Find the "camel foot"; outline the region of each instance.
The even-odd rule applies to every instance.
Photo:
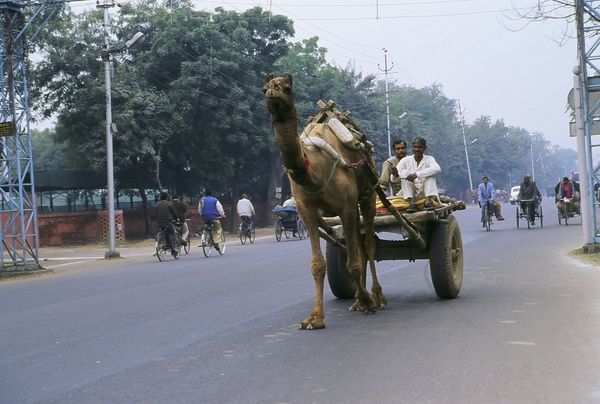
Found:
[[[349,311],[358,311],[362,312],[366,314],[371,313],[375,313],[379,305],[375,300],[375,298],[369,294],[367,299],[361,299],[357,298],[355,302],[349,309]]]
[[[299,324],[298,329],[301,330],[311,330],[322,329],[326,328],[324,318],[320,317],[316,317],[311,315],[311,316],[306,319]]]
[[[382,293],[378,293],[373,295],[376,303],[376,307],[380,309],[383,309],[387,307],[387,303],[388,303],[387,299]]]

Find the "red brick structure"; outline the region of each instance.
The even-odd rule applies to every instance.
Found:
[[[55,214],[37,214],[38,220],[39,243],[41,247],[46,246],[66,244],[80,244],[104,241],[108,242],[109,234],[108,211],[98,211],[90,212]],[[115,214],[116,240],[120,241],[146,238],[145,232],[144,215],[143,210],[116,210]],[[254,222],[259,227],[264,227],[274,223],[274,215],[266,203],[254,204],[256,212]],[[202,229],[203,223],[198,214],[196,206],[190,206],[186,214],[190,219],[188,225],[192,234]],[[232,222],[234,227],[237,222],[237,217],[233,218],[231,205],[223,205],[227,218],[222,223],[224,230],[229,231]],[[150,209],[150,229],[152,234],[157,228],[156,219],[154,215],[154,209]]]

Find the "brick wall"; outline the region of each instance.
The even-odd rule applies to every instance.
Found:
[[[46,246],[66,244],[79,244],[103,241],[108,241],[109,235],[108,211],[100,211],[96,212],[90,212],[55,214],[38,214],[39,245]],[[115,214],[116,241],[140,239],[145,238],[144,214],[143,210],[129,210],[125,211],[117,210]],[[274,215],[265,202],[260,204],[254,204],[256,214],[254,221],[259,228],[274,224]],[[189,206],[186,216],[191,219],[188,223],[191,233],[201,230],[203,223],[198,214],[196,206]],[[227,218],[221,222],[225,231],[229,231],[232,223],[234,227],[237,222],[237,217],[233,218],[232,207],[228,205],[223,205]],[[149,209],[150,234],[154,234],[157,228],[156,218],[154,214],[154,209]]]

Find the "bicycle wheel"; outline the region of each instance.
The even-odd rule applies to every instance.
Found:
[[[247,237],[247,235],[244,223],[241,223],[238,230],[239,232],[239,238],[242,245],[245,245]]]
[[[181,237],[178,231],[175,231],[175,245],[174,249],[176,252],[175,256],[174,254],[173,256],[175,259],[179,259],[180,255],[181,247]]]
[[[288,239],[292,236],[293,232],[292,230],[288,228],[284,228],[285,235],[286,239]]]
[[[225,252],[226,248],[226,244],[224,232],[222,229],[221,234],[221,240],[219,244],[219,249],[218,251],[220,255],[223,255]]]
[[[516,210],[516,225],[518,229],[520,226],[520,215],[519,208],[517,205]]]
[[[276,239],[279,243],[281,241],[283,228],[282,224],[280,220],[278,220],[275,227],[275,233]]]
[[[165,236],[163,232],[159,231],[156,236],[155,249],[156,247],[156,254],[159,261],[164,261],[165,259],[166,254],[167,250],[165,243]]]
[[[184,252],[187,254],[189,254],[190,249],[190,245],[191,241],[190,238],[190,234],[188,231],[188,234],[185,240],[185,244],[183,245],[184,249]]]
[[[538,208],[538,213],[539,217],[540,227],[543,228],[543,215],[542,208],[541,204]]]
[[[562,208],[558,208],[557,210],[558,224],[561,225],[562,220],[563,210]]]
[[[302,220],[298,220],[298,235],[301,240],[307,237],[307,230]]]
[[[491,225],[490,211],[488,206],[486,206],[486,208],[484,212],[484,222],[486,230],[486,231],[490,231]]]
[[[526,207],[526,212],[527,226],[529,230],[531,227],[531,208],[532,210],[531,204],[528,203]]]
[[[567,203],[563,203],[563,212],[564,222],[567,227],[568,225],[568,220],[569,212],[569,208]]]
[[[253,244],[255,240],[255,229],[253,225],[251,231],[250,229],[249,237],[250,243]]]
[[[212,238],[212,234],[209,229],[204,229],[202,233],[202,247],[204,255],[208,258],[211,255],[212,251],[212,247],[213,243]]]

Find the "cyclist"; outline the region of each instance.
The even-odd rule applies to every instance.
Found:
[[[520,203],[520,206],[523,211],[526,211],[526,202],[523,202],[523,200],[532,200],[532,208],[530,211],[530,219],[531,225],[535,225],[535,216],[537,208],[537,204],[542,202],[542,197],[539,191],[536,183],[531,178],[531,174],[526,174],[524,177],[524,181],[520,185],[520,189],[517,198]]]
[[[504,220],[501,214],[501,209],[500,204],[496,203],[495,199],[495,191],[493,183],[489,182],[489,178],[486,176],[483,177],[483,182],[479,184],[478,189],[478,197],[479,205],[481,208],[481,217],[482,227],[486,227],[485,218],[485,210],[487,207],[487,201],[491,202],[494,209],[490,214],[495,214],[499,222]]]
[[[173,205],[176,211],[177,215],[177,219],[181,226],[182,233],[181,237],[182,241],[182,245],[187,245],[187,238],[189,233],[189,229],[186,220],[185,214],[188,208],[186,204],[182,200],[183,198],[179,199],[174,197],[173,201]]]
[[[242,198],[238,201],[236,209],[242,223],[245,223],[245,230],[250,231],[253,225],[252,218],[255,214],[255,210],[251,202],[248,198],[248,194],[242,194]]]
[[[556,196],[556,207],[561,210],[563,206],[563,198],[573,199],[569,205],[570,213],[578,212],[580,207],[579,194],[579,185],[574,181],[569,180],[569,178],[565,176],[561,182],[557,183],[554,189]]]
[[[213,241],[220,241],[222,234],[222,227],[219,218],[226,217],[222,206],[218,199],[212,196],[212,190],[206,189],[204,198],[203,196],[199,202],[198,210],[204,223],[212,223],[213,227]],[[215,242],[214,246],[217,251],[219,251],[219,244]]]
[[[165,192],[160,192],[160,201],[156,205],[156,216],[159,229],[164,228],[166,229],[166,241],[168,242],[171,249],[171,255],[177,256],[178,252],[173,248],[176,244],[175,230],[172,222],[177,219],[177,214],[172,202],[169,199],[169,195]]]

